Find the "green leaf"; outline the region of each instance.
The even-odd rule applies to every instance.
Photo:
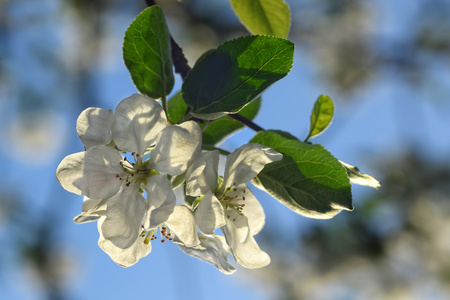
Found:
[[[311,114],[310,123],[310,128],[309,133],[305,141],[305,142],[310,138],[318,135],[322,133],[331,123],[333,117],[334,111],[334,106],[333,102],[330,97],[325,95],[321,95],[316,101],[313,109]]]
[[[339,162],[344,166],[347,171],[347,173],[351,183],[367,186],[377,189],[381,188],[381,183],[372,176],[365,174],[361,173],[359,169],[356,167],[341,161]]]
[[[275,37],[261,36],[246,36],[224,43],[216,49],[201,57],[187,76],[182,87],[182,96],[186,103],[193,108],[190,114],[203,119],[216,119],[226,114],[237,112],[257,97],[276,81],[286,76],[292,67],[294,50],[294,46],[290,41]]]
[[[245,127],[244,125],[227,115],[211,122],[208,126],[203,132],[203,144],[214,146],[220,144],[222,141],[235,132]],[[260,108],[261,104],[261,97],[256,99],[242,109],[239,114],[245,117],[250,120],[253,120],[256,116]]]
[[[286,38],[289,32],[290,26],[290,13],[289,6],[282,0],[230,0],[231,4],[236,14],[244,26],[253,34],[271,35],[283,38]]]
[[[253,182],[257,186],[268,192],[286,206],[298,214],[313,218],[331,218],[342,210],[352,210],[351,186],[345,169],[339,161],[322,146],[309,144],[285,137],[274,131],[260,131],[253,137],[252,142],[270,147],[284,155],[282,160],[268,164],[258,175]]]
[[[168,114],[169,120],[173,123],[177,123],[181,121],[184,116],[186,112],[188,107],[186,103],[184,101],[181,95],[181,92],[178,92],[175,94],[168,100],[167,105]]]
[[[139,91],[141,93],[156,99],[161,98],[165,98],[173,88],[174,82],[173,65],[171,56],[170,35],[161,8],[157,6],[153,6],[144,10],[131,24],[125,34],[123,46],[123,57],[125,64],[129,71],[133,82]]]

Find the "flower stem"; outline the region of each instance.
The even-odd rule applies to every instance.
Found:
[[[166,115],[169,122],[170,123],[172,124],[172,120],[171,122],[167,107],[167,102],[166,97],[164,92],[164,96],[161,99],[161,101],[162,107]]]

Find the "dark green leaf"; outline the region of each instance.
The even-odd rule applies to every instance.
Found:
[[[123,56],[125,64],[129,71],[132,79],[137,88],[143,94],[155,98],[162,98],[169,94],[173,87],[174,83],[173,67],[171,55],[170,38],[169,32],[161,8],[157,6],[153,6],[144,10],[130,25],[125,34],[123,48]]]
[[[294,46],[290,41],[275,37],[261,36],[247,36],[227,42],[205,55],[197,62],[184,81],[182,88],[183,99],[192,109],[191,114],[199,118],[208,119],[216,119],[228,113],[233,113],[237,112],[257,97],[276,81],[286,76],[292,67],[294,50]]]
[[[211,122],[208,126],[203,132],[203,144],[210,145],[216,145],[220,144],[223,140],[233,133],[243,128],[245,126],[238,122],[227,115]],[[256,99],[242,109],[239,114],[245,117],[252,121],[257,114],[260,108],[261,102],[261,97]]]
[[[262,131],[257,133],[251,141],[270,147],[283,154],[283,160],[267,164],[253,182],[259,187],[268,192],[286,206],[295,212],[308,217],[317,218],[331,218],[342,210],[352,210],[351,186],[345,169],[339,161],[320,145],[313,145],[287,138],[273,131]]]
[[[330,97],[325,95],[321,95],[316,101],[313,109],[311,114],[310,123],[310,128],[309,133],[305,141],[312,137],[316,136],[322,133],[330,124],[332,120],[334,112],[334,106],[333,102]]]
[[[339,162],[344,166],[347,171],[347,173],[351,183],[367,186],[377,189],[381,188],[381,183],[373,177],[367,174],[365,174],[361,173],[359,169],[356,167],[341,161]]]
[[[181,92],[178,92],[172,96],[168,101],[167,103],[168,115],[169,119],[172,123],[176,123],[180,122],[182,118],[183,118],[186,112],[188,107],[186,103],[184,101],[181,95]]]
[[[282,0],[231,0],[231,4],[236,14],[240,20],[252,34],[256,34],[271,35],[286,38],[289,32],[290,26],[290,15],[289,6]]]

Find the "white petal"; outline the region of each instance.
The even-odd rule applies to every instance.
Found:
[[[89,149],[85,152],[82,170],[82,176],[74,181],[73,185],[81,190],[83,194],[93,199],[99,199],[110,198],[118,192],[122,183],[115,175],[124,176],[125,173],[119,163],[122,159],[122,157],[116,149],[105,146],[96,146]]]
[[[141,223],[145,213],[146,205],[144,197],[138,192],[138,187],[124,187],[114,196],[108,199],[106,215],[106,219],[102,226],[102,232],[105,239],[111,241],[116,246],[122,249],[125,249],[131,246],[136,240],[141,232]]]
[[[150,163],[149,167],[163,173],[166,173],[174,176],[184,173],[187,169],[188,166],[200,152],[202,132],[200,128],[196,122],[192,121],[188,121],[178,125],[169,125],[162,131],[154,149],[151,151]]]
[[[85,196],[83,199],[82,210],[82,212],[86,212],[90,210],[98,209],[101,206],[106,203],[106,199],[92,199]]]
[[[223,188],[230,187],[235,183],[237,185],[248,182],[256,176],[264,167],[268,163],[282,159],[282,155],[274,150],[268,147],[253,143],[249,143],[242,146],[233,151],[227,158],[225,164],[225,170]]]
[[[206,194],[209,190],[214,191],[217,185],[219,157],[219,153],[216,149],[215,151],[203,152],[196,157],[189,167],[186,173],[186,194],[192,196],[201,196]]]
[[[166,222],[169,217],[173,212],[176,204],[176,197],[174,193],[169,180],[165,176],[161,175],[154,175],[148,179],[145,189],[147,193],[148,208],[145,219],[144,223],[144,227],[148,230],[153,229],[161,225]]]
[[[244,200],[239,200],[232,203],[243,204],[244,206],[242,212],[248,220],[248,224],[252,235],[256,235],[261,231],[265,224],[265,214],[262,206],[253,194],[246,184],[243,184],[239,186],[238,185],[236,193],[239,195],[238,199],[246,199]]]
[[[112,139],[110,132],[112,126],[113,120],[113,111],[105,109],[91,107],[84,110],[79,116],[77,120],[76,130],[79,137],[82,142],[87,149],[93,146],[102,145],[106,145],[110,143]]]
[[[237,212],[228,210],[226,219],[227,225],[221,228],[225,236],[227,242],[231,249],[231,252],[237,263],[238,263],[244,267],[252,269],[264,267],[270,263],[270,258],[267,253],[263,252],[259,247],[252,235],[249,229],[246,217],[238,214]]]
[[[220,271],[225,274],[233,274],[236,270],[227,260],[229,249],[223,236],[215,235],[211,237],[206,236],[199,232],[200,245],[193,247],[187,247],[183,245],[179,244],[179,248],[184,252],[189,255],[200,259],[216,267]]]
[[[123,267],[128,267],[133,265],[143,257],[147,256],[151,251],[151,244],[144,244],[145,235],[144,237],[139,236],[133,244],[129,248],[123,249],[117,247],[110,241],[104,238],[102,231],[102,226],[105,219],[104,217],[99,220],[98,224],[98,228],[100,235],[98,242],[99,247],[106,253],[107,253],[114,262]]]
[[[74,183],[80,180],[83,176],[84,157],[86,152],[78,152],[65,157],[58,166],[56,171],[56,175],[57,179],[63,188],[70,192],[80,195],[82,192],[80,188],[74,185]]]
[[[162,108],[154,99],[138,94],[133,95],[121,101],[116,108],[112,129],[112,133],[113,139],[118,148],[124,151],[133,152],[143,155],[147,147],[155,143],[158,133],[167,125],[166,117]]]
[[[175,235],[173,241],[180,245],[180,243],[188,247],[192,247],[197,246],[200,242],[198,237],[197,228],[193,214],[190,209],[183,205],[176,205],[173,213],[166,222],[169,227],[170,231]]]
[[[201,232],[208,235],[213,235],[216,228],[226,225],[225,218],[225,214],[222,205],[212,192],[208,190],[208,192],[203,198],[198,205],[195,212],[195,219],[198,227]]]
[[[91,199],[85,196],[83,200],[82,212],[75,217],[74,217],[73,221],[78,224],[90,222],[98,220],[101,217],[106,215],[106,204],[105,204],[107,199]]]

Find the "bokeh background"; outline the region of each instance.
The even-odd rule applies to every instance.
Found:
[[[312,141],[323,145],[338,158],[378,178],[383,184],[379,191],[354,185],[353,192],[355,211],[341,213],[332,220],[311,220],[295,214],[263,192],[253,189],[266,211],[266,228],[256,237],[261,247],[272,256],[272,264],[258,271],[239,268],[233,276],[223,275],[208,264],[183,254],[174,244],[154,244],[152,253],[128,270],[115,265],[97,245],[98,234],[95,223],[76,225],[71,219],[80,212],[82,198],[64,191],[55,179],[55,169],[65,155],[83,150],[75,131],[76,118],[83,109],[92,106],[114,109],[120,100],[136,92],[121,57],[122,37],[129,24],[146,6],[144,1],[112,0],[0,0],[0,157],[2,162],[0,188],[0,299],[359,299],[450,299],[450,17],[450,2],[445,0],[291,0],[292,27],[289,37],[296,45],[294,65],[290,74],[270,88],[263,96],[263,105],[256,121],[261,127],[288,131],[301,139],[306,136],[313,103],[320,94],[327,94],[335,101],[336,112],[333,124],[326,132]],[[160,0],[171,32],[184,51],[191,66],[203,52],[230,39],[248,34],[234,15],[227,0]],[[247,142],[255,133],[246,128],[221,145],[230,151]],[[177,76],[175,91],[179,90],[182,80]]]

